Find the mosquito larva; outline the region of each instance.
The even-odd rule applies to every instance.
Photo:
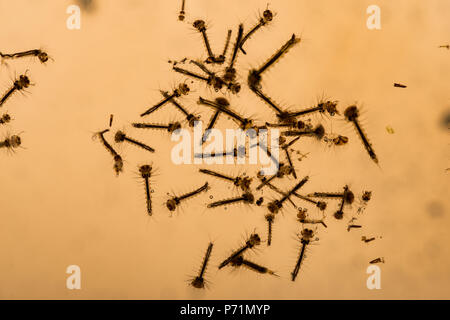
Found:
[[[167,208],[171,211],[175,211],[175,210],[182,200],[184,200],[194,196],[204,191],[208,190],[208,183],[207,181],[204,185],[197,189],[191,192],[185,194],[181,196],[175,196],[167,200],[166,204]]]
[[[224,63],[226,59],[226,54],[228,49],[229,43],[231,38],[232,30],[228,30],[226,39],[224,49],[222,53],[219,57],[216,58],[214,62],[220,64]]]
[[[299,194],[295,192],[291,193],[298,198],[303,200],[314,204],[322,211],[324,211],[325,210],[327,206],[326,202],[320,201],[316,201],[305,196]]]
[[[112,114],[111,113],[109,123],[109,127],[111,127],[113,122],[113,119],[114,115]]]
[[[285,115],[287,119],[288,118],[294,118],[299,116],[303,116],[311,113],[318,112],[322,113],[327,112],[332,116],[333,116],[340,113],[337,111],[337,101],[321,101],[323,102],[319,102],[317,106],[303,110],[295,112],[289,112]]]
[[[265,220],[267,221],[268,225],[268,232],[267,245],[270,246],[272,241],[272,226],[275,218],[275,214],[271,213],[269,213],[265,215]]]
[[[446,45],[440,45],[439,48],[444,48],[449,50],[450,49],[450,45],[448,44]]]
[[[0,52],[0,57],[4,59],[14,59],[29,56],[34,56],[38,58],[39,59],[41,63],[45,63],[50,59],[51,59],[46,52],[45,52],[40,49],[32,49],[34,50],[29,50],[21,52],[10,54],[4,54]]]
[[[31,84],[30,80],[27,75],[20,75],[19,78],[14,81],[13,85],[3,96],[0,100],[0,108],[6,101],[14,92],[22,90],[29,87]]]
[[[192,280],[191,285],[196,288],[201,289],[205,288],[205,281],[204,277],[207,267],[208,262],[210,259],[213,246],[213,242],[210,242],[207,249],[198,275]]]
[[[237,257],[244,253],[246,250],[251,249],[258,245],[260,245],[261,241],[261,240],[258,234],[254,233],[252,233],[246,242],[244,246],[235,251],[226,259],[220,264],[218,268],[220,269],[226,266],[227,265]]]
[[[241,188],[244,192],[248,192],[250,190],[250,186],[252,179],[244,176],[245,177],[239,177],[241,176],[235,177],[231,177],[211,170],[205,169],[199,169],[199,172],[227,180],[233,182],[234,185]]]
[[[165,129],[170,133],[171,133],[181,128],[181,124],[178,122],[172,122],[174,123],[169,123],[165,125],[161,124],[141,123],[132,123],[132,126],[136,128],[145,129]]]
[[[280,128],[282,127],[286,127],[294,129],[305,129],[306,125],[305,122],[301,121],[292,121],[294,122],[284,123],[270,123],[266,122],[266,126],[271,127],[276,127]]]
[[[104,137],[104,133],[109,132],[109,128],[104,130],[97,133],[97,134],[100,138],[102,143],[108,151],[109,152],[110,152],[113,157],[114,161],[114,163],[113,167],[117,176],[123,169],[123,162],[122,158],[115,150],[106,140]]]
[[[310,179],[307,175],[306,177],[301,180],[296,186],[288,192],[279,200],[275,200],[271,202],[267,205],[270,212],[275,214],[279,212],[279,211],[282,207],[284,201],[288,199],[291,195],[299,189]]]
[[[182,0],[181,8],[179,13],[178,20],[180,21],[184,21],[185,17],[185,0]]]
[[[165,104],[169,101],[170,101],[174,98],[179,97],[182,95],[186,95],[189,93],[190,89],[185,83],[181,84],[175,89],[171,95],[169,95],[157,104],[146,111],[140,115],[142,117],[147,115],[155,111]]]
[[[254,69],[249,72],[248,79],[248,84],[251,89],[260,87],[261,79],[261,74],[265,71],[280,58],[283,54],[287,53],[290,48],[297,43],[300,42],[300,38],[296,38],[294,33],[289,40],[265,63],[258,69]]]
[[[141,176],[144,180],[145,184],[146,196],[147,210],[147,212],[151,217],[152,213],[152,205],[151,201],[150,184],[149,180],[151,176],[152,167],[149,165],[143,165],[139,167],[139,171],[141,175]]]
[[[276,273],[263,266],[257,264],[248,260],[244,259],[242,255],[236,257],[232,260],[230,264],[234,267],[239,267],[244,266],[253,271],[263,274],[270,274],[276,276],[277,276]]]
[[[199,121],[200,117],[201,116],[197,116],[186,111],[175,99],[171,99],[170,102],[177,107],[177,109],[181,111],[186,117],[186,121],[187,121],[189,126],[192,127],[194,127],[196,121]],[[162,95],[167,98],[169,97],[169,94],[167,92],[161,91]]]
[[[2,141],[0,141],[0,148],[5,148],[12,151],[20,146],[22,142],[20,136],[16,135],[12,135],[12,136],[7,137]]]
[[[241,51],[245,54],[246,54],[246,52],[242,47],[247,40],[260,28],[271,22],[273,18],[273,14],[271,10],[267,9],[263,12],[263,16],[260,19],[258,23],[248,32],[243,37],[240,43],[239,47]]]
[[[377,258],[373,260],[372,260],[368,263],[372,264],[381,263],[385,263],[385,261],[383,257],[378,257],[380,258]]]
[[[132,138],[126,136],[126,135],[122,130],[121,132],[120,130],[116,132],[115,137],[115,141],[116,143],[120,143],[125,141],[135,145],[141,148],[150,152],[155,152],[155,150],[149,146]]]
[[[194,154],[194,158],[210,158],[221,157],[232,156],[235,158],[240,158],[245,156],[246,155],[246,151],[245,146],[240,146],[239,148],[235,148],[231,151],[226,151],[219,153],[215,153],[215,152],[208,154],[198,153]]]
[[[362,236],[361,239],[361,241],[364,241],[366,243],[373,241],[377,238],[374,237],[368,238],[366,236]]]
[[[204,20],[197,20],[193,22],[193,27],[199,31],[202,35],[204,44],[206,48],[208,55],[208,59],[207,57],[206,63],[210,63],[214,62],[215,58],[215,57],[211,49],[209,41],[206,32],[206,24]]]
[[[299,272],[301,265],[302,262],[305,255],[305,251],[306,247],[310,242],[314,234],[313,230],[306,228],[302,230],[301,235],[301,247],[299,256],[297,262],[293,271],[291,274],[291,280],[294,282]]]
[[[232,82],[235,80],[236,74],[236,69],[234,68],[234,64],[236,60],[239,46],[242,39],[243,33],[243,24],[240,24],[238,29],[238,33],[234,47],[232,56],[230,60],[230,62],[228,66],[225,70],[224,79],[226,82]]]
[[[210,120],[207,128],[205,131],[205,132],[202,137],[202,144],[206,141],[219,116],[221,112],[220,110],[216,110]],[[215,102],[219,105],[225,108],[229,107],[229,103],[227,99],[220,97],[219,97],[215,99]]]
[[[208,208],[212,208],[225,205],[234,203],[239,202],[243,202],[247,204],[252,204],[254,201],[254,197],[251,193],[247,192],[246,192],[240,197],[233,198],[222,200],[217,201],[209,204],[207,206]]]
[[[323,220],[324,219],[308,219],[307,216],[307,209],[305,208],[299,208],[298,211],[297,218],[300,223],[305,224],[322,224],[326,229],[327,227],[327,226]]]
[[[204,70],[208,70],[203,66],[202,70],[208,73],[208,77],[203,76],[185,69],[184,69],[177,67],[173,67],[173,70],[177,72],[196,79],[204,81],[209,85],[213,87],[215,91],[218,91],[222,89],[225,84],[224,81],[213,73],[209,71],[210,70],[206,71]],[[197,62],[191,61],[195,64],[200,67],[201,64]]]
[[[316,137],[320,141],[323,137],[325,133],[325,129],[324,129],[323,125],[319,124],[314,129],[310,130],[291,130],[285,131],[281,133],[283,136],[311,136]]]
[[[296,178],[297,180],[297,175],[291,159],[290,154],[288,148],[283,148],[285,152],[287,160],[288,160],[289,165],[292,170],[292,174],[295,180]]]
[[[376,155],[372,147],[372,146],[366,137],[361,126],[360,125],[358,120],[359,114],[357,106],[353,105],[351,106],[350,106],[345,110],[344,115],[348,121],[352,122],[354,125],[362,141],[365,148],[372,160],[376,163],[378,163],[378,160]]]
[[[341,198],[341,203],[339,209],[334,213],[334,217],[338,220],[341,220],[343,217],[343,212],[344,204],[346,203],[350,204],[353,203],[354,199],[354,193],[349,190],[348,186],[344,186],[344,191]]]
[[[252,127],[253,123],[254,122],[250,119],[241,117],[229,108],[221,105],[213,101],[208,100],[204,99],[201,97],[199,97],[198,105],[199,104],[210,106],[228,115],[238,121],[241,125],[240,124],[241,129],[245,131],[246,130]]]
[[[9,123],[11,120],[11,116],[8,114],[7,113],[3,114],[0,118],[0,125]]]
[[[405,88],[407,88],[407,86],[399,83],[394,83],[394,87]]]

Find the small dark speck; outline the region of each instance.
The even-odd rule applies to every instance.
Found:
[[[441,123],[442,127],[444,127],[446,129],[450,129],[450,110],[447,110],[444,115],[443,115],[441,119]]]
[[[445,212],[444,206],[443,206],[441,202],[436,201],[432,201],[428,203],[426,207],[427,213],[433,218],[441,218],[444,216]]]
[[[405,88],[408,86],[398,83],[394,83],[394,87]]]

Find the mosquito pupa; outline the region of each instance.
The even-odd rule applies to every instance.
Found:
[[[29,78],[25,73],[24,75],[20,75],[18,79],[15,80],[12,87],[4,94],[0,100],[0,108],[6,101],[14,92],[23,90],[27,88],[31,85],[32,85]]]
[[[19,135],[12,135],[7,137],[2,141],[0,141],[0,148],[5,148],[10,151],[15,151],[13,150],[21,146],[22,142],[22,141]]]
[[[212,208],[221,206],[234,203],[241,202],[248,204],[253,204],[254,200],[254,197],[252,193],[246,192],[240,197],[233,198],[222,200],[217,201],[209,204],[207,206],[208,208]]]
[[[244,253],[246,250],[254,248],[256,246],[260,245],[261,241],[260,237],[257,233],[253,233],[246,242],[245,245],[235,251],[226,259],[220,264],[218,268],[221,269],[227,265],[237,257]]]
[[[307,209],[305,208],[298,208],[297,219],[300,223],[305,224],[322,224],[326,229],[327,227],[327,226],[323,220],[324,219],[308,219],[307,213]]]
[[[236,70],[234,67],[236,60],[239,46],[242,39],[243,33],[243,24],[240,24],[238,28],[238,32],[233,50],[233,54],[232,55],[228,66],[226,67],[225,72],[223,78],[226,82],[234,82],[234,81],[236,77]]]
[[[197,189],[193,191],[180,196],[175,196],[167,200],[166,204],[167,208],[171,211],[175,211],[175,210],[182,200],[185,200],[194,196],[204,191],[208,191],[208,183],[207,181],[204,185]]]
[[[0,125],[6,124],[10,122],[11,120],[11,116],[8,114],[7,113],[3,114],[0,118]]]
[[[120,143],[125,141],[135,145],[141,148],[150,152],[155,152],[155,150],[149,146],[145,144],[127,136],[124,132],[119,130],[119,131],[116,132],[115,137],[115,141],[116,143]]]
[[[132,126],[136,128],[145,129],[164,129],[171,133],[181,128],[181,124],[178,122],[172,122],[174,123],[162,124],[140,123],[132,123]]]
[[[204,20],[197,20],[193,22],[193,27],[199,31],[202,35],[204,44],[206,48],[208,55],[208,59],[207,57],[206,63],[210,63],[214,62],[215,58],[215,56],[212,51],[211,48],[207,35],[206,30],[206,24]]]
[[[233,182],[234,185],[241,188],[244,192],[248,192],[250,190],[250,186],[252,179],[248,177],[244,176],[232,177],[207,169],[199,169],[199,172],[210,175],[215,177],[220,178]]]
[[[353,123],[362,141],[364,146],[370,157],[374,162],[378,164],[378,160],[376,155],[369,141],[366,137],[362,128],[358,121],[359,113],[358,109],[356,105],[351,105],[353,106],[350,106],[345,110],[344,115],[348,121]]]
[[[105,132],[109,132],[109,129],[104,129],[106,130],[101,131],[96,134],[96,136],[99,136],[101,141],[104,146],[113,157],[114,161],[114,163],[113,167],[116,174],[117,176],[123,169],[123,162],[122,158],[115,150],[107,141],[104,136]]]
[[[267,24],[273,20],[273,15],[272,11],[267,8],[263,13],[262,17],[259,19],[258,23],[245,34],[242,39],[240,43],[239,48],[245,55],[246,51],[242,48],[245,42],[259,29]]]
[[[175,106],[177,107],[177,109],[181,111],[185,116],[189,126],[192,127],[194,127],[196,121],[199,121],[200,118],[201,117],[190,113],[178,103],[175,99],[171,99],[170,102],[171,103]],[[169,95],[167,92],[161,91],[162,95],[167,98]]]
[[[301,195],[295,192],[291,193],[298,198],[303,200],[314,204],[322,211],[324,211],[325,210],[327,206],[326,202],[320,201],[316,201],[312,199],[311,199],[306,196]]]
[[[314,234],[313,230],[306,228],[302,230],[301,235],[301,247],[298,259],[294,269],[292,273],[291,274],[291,280],[294,282],[298,274],[303,260],[305,255],[305,251],[306,247],[310,242]]]
[[[259,88],[261,81],[261,74],[265,71],[272,65],[281,57],[288,52],[289,49],[297,43],[300,42],[300,38],[296,38],[294,33],[289,40],[269,59],[258,69],[254,69],[249,72],[248,80],[248,84],[250,88]]]
[[[188,85],[184,83],[181,83],[173,92],[173,93],[164,98],[164,99],[154,106],[150,108],[139,116],[143,117],[155,111],[168,102],[174,98],[179,97],[182,95],[186,95],[189,93],[190,89]]]
[[[281,135],[286,136],[311,136],[316,138],[320,141],[322,139],[325,133],[325,129],[324,129],[323,125],[319,124],[314,129],[308,130],[288,130],[281,133]]]
[[[213,248],[213,244],[214,243],[210,242],[207,249],[198,275],[191,281],[191,285],[196,288],[201,289],[205,288],[205,281],[204,277],[207,267],[207,265],[210,259],[212,250]]]
[[[219,116],[221,112],[220,110],[216,110],[212,117],[211,117],[205,132],[202,137],[202,144],[206,141]],[[215,102],[219,105],[225,108],[229,107],[229,103],[227,99],[220,97],[219,97],[215,99]]]
[[[407,86],[399,83],[394,83],[394,87],[405,88],[407,88]]]
[[[372,264],[381,263],[385,263],[384,257],[380,257],[378,258],[377,258],[373,260],[372,260],[368,263]]]
[[[151,199],[150,184],[149,180],[151,176],[152,168],[152,166],[148,165],[143,165],[139,167],[139,171],[141,175],[141,176],[144,180],[145,184],[146,196],[147,212],[151,217],[152,213],[152,204]]]
[[[216,58],[214,62],[220,64],[224,63],[226,59],[226,54],[228,49],[229,43],[231,38],[232,30],[228,30],[227,35],[225,42],[224,49],[221,55],[217,57]]]
[[[299,189],[310,179],[307,175],[305,178],[304,178],[288,192],[279,200],[275,200],[271,202],[267,205],[268,209],[270,212],[275,214],[279,212],[283,205],[283,202],[287,200],[291,195]]]
[[[4,59],[15,59],[30,56],[34,56],[38,58],[40,62],[44,64],[45,63],[50,59],[51,59],[47,53],[40,49],[31,49],[33,50],[28,50],[26,51],[9,54],[4,54],[0,52],[0,57]]]
[[[180,21],[184,21],[185,17],[185,0],[182,0],[181,8],[178,16],[178,20]]]
[[[273,271],[272,271],[265,267],[245,259],[244,259],[242,255],[236,257],[229,263],[234,267],[239,267],[244,266],[249,269],[256,272],[263,274],[270,274],[275,276],[279,276]]]
[[[265,198],[261,197],[255,202],[257,206],[261,206],[264,200],[264,199]]]
[[[275,214],[271,213],[269,213],[265,215],[265,220],[267,221],[268,225],[268,226],[267,245],[270,246],[272,241],[272,226],[275,218]]]

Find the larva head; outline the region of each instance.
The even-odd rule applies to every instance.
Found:
[[[12,135],[8,140],[8,146],[12,148],[16,148],[20,146],[21,144],[21,138],[17,135]]]
[[[271,213],[267,214],[265,216],[266,221],[270,222],[271,223],[274,221],[275,215]]]
[[[267,206],[270,213],[277,214],[281,208],[282,207],[281,203],[277,200],[275,200],[267,204]]]
[[[190,91],[190,89],[188,85],[184,83],[183,83],[179,85],[178,90],[180,94],[187,95]]]
[[[11,118],[12,117],[8,114],[4,114],[0,119],[0,124],[2,124],[10,122]]]
[[[232,92],[230,93],[237,94],[239,93],[241,89],[241,85],[238,83],[237,83],[232,82],[228,84],[228,89]]]
[[[347,144],[348,140],[349,140],[348,137],[340,135],[339,136],[335,138],[332,140],[334,145],[338,146]]]
[[[366,202],[370,200],[371,198],[371,196],[372,192],[370,191],[364,191],[363,195],[362,196],[362,200]]]
[[[224,82],[220,77],[212,76],[210,80],[210,83],[212,87],[213,87],[216,92],[222,89],[224,84]]]
[[[314,235],[314,231],[311,229],[306,228],[301,231],[302,239],[303,240],[311,240]]]
[[[242,265],[244,260],[242,255],[236,257],[231,260],[230,264],[235,267],[238,267]]]
[[[178,17],[179,22],[180,21],[184,21],[185,17],[185,16],[184,12],[180,12],[179,16]]]
[[[203,277],[196,276],[193,280],[192,279],[191,285],[196,288],[201,289],[205,288],[205,282]]]
[[[242,197],[246,203],[251,204],[254,202],[254,198],[253,194],[252,194],[248,192],[246,193],[244,193]]]
[[[215,99],[215,102],[222,107],[228,107],[230,104],[228,100],[226,98],[222,97],[219,97]]]
[[[153,168],[149,165],[143,165],[139,167],[139,171],[142,177],[142,178],[146,179],[150,178],[152,169]]]
[[[352,106],[347,107],[344,112],[344,114],[345,118],[349,121],[353,121],[357,119],[359,115],[359,113],[356,105],[352,105]]]
[[[188,123],[188,124],[190,127],[194,127],[195,126],[195,122],[196,122],[200,120],[200,116],[196,116],[192,114],[189,114],[186,119],[187,119]]]
[[[38,55],[37,56],[41,63],[44,63],[48,61],[49,57],[47,53],[43,51],[39,51]]]
[[[267,9],[263,12],[263,18],[265,23],[272,21],[273,18],[273,14],[271,10]]]
[[[250,89],[255,88],[259,89],[261,86],[260,81],[261,83],[261,77],[257,70],[251,70],[249,73],[247,81],[250,88]]]
[[[232,67],[227,67],[224,74],[223,79],[226,82],[233,82],[235,80],[236,74],[236,69]]]
[[[118,155],[118,154],[114,156],[114,163],[113,168],[117,175],[121,172],[122,172],[123,168],[123,161],[120,155]]]
[[[352,204],[354,200],[354,196],[353,192],[348,189],[348,187],[346,187],[344,191],[344,199],[345,203],[350,204]]]
[[[326,202],[320,201],[318,201],[316,205],[321,211],[324,211],[325,210],[327,206]]]
[[[250,188],[251,183],[252,179],[247,177],[239,177],[237,180],[237,185],[244,191],[248,191]]]
[[[280,177],[284,176],[285,175],[289,175],[293,172],[293,168],[292,167],[288,165],[280,164],[279,171],[277,172],[277,176]]]
[[[194,20],[193,27],[195,28],[199,31],[202,32],[206,30],[206,24],[204,20],[196,20],[195,22]]]
[[[172,198],[168,200],[167,200],[166,204],[167,208],[171,211],[175,211],[176,208],[178,204],[178,202],[176,198]]]
[[[321,112],[327,112],[332,116],[336,115],[334,114],[339,114],[338,110],[337,109],[337,101],[323,101],[318,104],[318,106],[321,107],[320,113]]]
[[[260,245],[261,241],[261,240],[258,234],[254,233],[255,234],[252,234],[247,242],[248,246],[251,247],[258,245]]]
[[[298,208],[297,218],[298,220],[299,221],[303,223],[307,217],[307,209],[305,208]]]
[[[344,215],[343,211],[339,210],[334,213],[334,217],[338,220],[342,220],[343,219],[343,215]]]
[[[315,136],[316,136],[316,138],[320,140],[321,139],[322,139],[325,133],[325,129],[324,129],[323,125],[319,124],[313,131]]]
[[[27,75],[20,75],[19,79],[15,81],[14,86],[19,90],[29,87],[30,83],[31,84],[30,80]]]
[[[116,143],[123,142],[125,140],[126,136],[127,135],[123,132],[119,130],[120,131],[117,131],[114,138]]]

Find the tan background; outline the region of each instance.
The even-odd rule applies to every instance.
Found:
[[[356,101],[363,105],[364,126],[380,158],[380,168],[371,162],[351,126],[339,119],[312,118],[351,138],[348,147],[332,149],[307,141],[298,145],[309,157],[296,164],[299,175],[311,175],[304,191],[337,190],[347,183],[359,195],[365,189],[373,190],[373,199],[359,221],[364,227],[360,230],[346,232],[346,221],[334,222],[331,216],[337,205],[331,202],[328,211],[328,229],[319,228],[319,242],[311,249],[295,284],[288,279],[297,255],[295,211],[289,207],[275,225],[273,247],[263,246],[250,258],[280,272],[281,279],[255,275],[249,271],[217,270],[216,265],[255,227],[265,239],[264,208],[236,206],[210,211],[204,208],[211,194],[216,200],[239,193],[227,184],[198,174],[195,166],[174,166],[170,160],[171,138],[165,133],[132,131],[127,125],[160,99],[159,89],[169,90],[183,78],[170,72],[169,59],[206,57],[200,36],[187,24],[176,21],[181,1],[98,1],[92,11],[83,11],[81,30],[66,29],[68,1],[0,1],[0,52],[10,52],[42,47],[56,60],[43,67],[34,59],[11,61],[0,69],[0,83],[5,91],[15,76],[27,70],[35,85],[24,95],[16,94],[0,111],[9,111],[16,119],[0,133],[23,131],[23,148],[13,155],[0,152],[0,298],[117,299],[265,299],[354,298],[371,299],[450,298],[449,256],[448,137],[441,120],[449,109],[450,51],[437,47],[450,41],[449,1],[360,1],[270,1],[270,8],[278,13],[271,26],[256,34],[247,44],[248,55],[237,58],[242,83],[249,69],[263,62],[295,32],[304,39],[265,76],[264,87],[275,99],[294,109],[312,105],[323,94],[340,101],[340,109]],[[227,28],[233,27],[233,40],[240,21],[248,28],[265,8],[266,1],[186,1],[187,22],[202,17],[209,22],[212,47],[221,52]],[[159,151],[153,155],[126,145],[119,149],[126,160],[124,173],[118,178],[113,175],[111,158],[98,141],[90,140],[93,133],[106,127],[111,113],[115,115],[114,130],[124,128]],[[199,293],[186,286],[186,279],[196,271],[210,239],[216,240],[209,271],[210,289]],[[163,204],[169,191],[180,193],[201,185],[207,179],[212,186],[211,191],[194,199],[170,218]],[[136,173],[138,164],[151,161],[158,170],[154,180],[154,217],[146,216],[144,190]],[[229,98],[238,111],[265,120],[273,116],[270,109],[245,89],[239,96]],[[368,261],[381,256],[387,260],[381,266],[381,290],[366,289]],[[193,94],[180,101],[191,110],[199,110],[207,120],[212,112],[195,104],[198,95],[213,98],[215,93],[198,83]],[[66,290],[66,268],[73,263],[82,269],[82,290]],[[373,3],[381,7],[382,31],[366,29],[366,8]],[[181,117],[170,105],[164,111],[147,120],[166,122]],[[255,172],[254,168],[227,166],[217,169],[228,173]],[[367,245],[360,241],[361,235],[384,237]],[[393,81],[409,85],[407,89],[393,88]],[[288,179],[278,185],[287,189],[295,183]],[[388,124],[396,131],[392,135],[385,130]],[[222,127],[232,123],[221,119]]]

